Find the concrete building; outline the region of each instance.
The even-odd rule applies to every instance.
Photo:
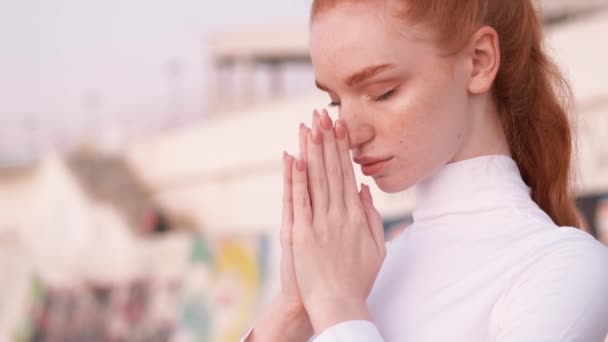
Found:
[[[584,17],[580,17],[551,28],[548,34],[548,47],[557,63],[565,73],[570,82],[575,97],[573,121],[578,128],[578,173],[576,191],[580,196],[602,193],[608,193],[608,80],[600,75],[608,75],[608,46],[602,43],[608,30],[608,10],[602,10]]]
[[[297,127],[300,121],[309,122],[312,109],[324,107],[328,97],[314,90],[311,83],[308,97],[289,98],[277,96],[277,100],[256,102],[255,93],[246,101],[236,100],[232,110],[219,107],[207,121],[132,145],[127,154],[131,164],[149,187],[155,199],[167,207],[193,218],[197,225],[212,234],[276,231],[280,217],[281,169],[281,156],[283,148],[293,153],[297,152]],[[608,87],[605,80],[596,76],[608,72],[608,50],[598,43],[608,30],[608,12],[601,12],[553,24],[548,29],[548,44],[558,63],[571,79],[576,98],[575,108],[580,124],[576,192],[581,195],[608,192],[608,166],[605,161],[608,132],[606,127]],[[235,73],[245,70],[244,86],[251,88],[253,83],[247,84],[247,73],[271,63],[274,68],[295,63],[309,64],[306,29],[250,30],[216,36],[212,50],[216,68],[234,68]],[[407,216],[415,205],[411,192],[389,195],[374,191],[377,205],[388,221]],[[580,13],[580,7],[560,7],[546,3],[552,13]],[[281,85],[279,69],[271,69],[270,73],[276,84]],[[359,179],[368,183],[372,182],[358,174]],[[236,67],[239,63],[248,65],[245,69]]]

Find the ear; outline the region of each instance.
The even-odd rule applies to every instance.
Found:
[[[496,31],[492,27],[484,26],[477,31],[471,38],[468,48],[470,55],[472,64],[472,68],[468,86],[468,91],[473,94],[479,94],[487,92],[491,89],[499,69],[500,61],[500,51],[498,35]]]

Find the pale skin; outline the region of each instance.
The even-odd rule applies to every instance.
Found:
[[[334,124],[325,111],[315,111],[310,129],[303,125],[299,128],[300,158],[284,155],[284,191],[281,236],[281,291],[259,319],[248,341],[303,341],[337,323],[350,320],[372,320],[366,301],[386,254],[381,218],[374,206],[368,186],[362,185],[360,192],[355,183],[351,153],[355,160],[365,164],[365,159],[388,160],[380,171],[373,175],[373,180],[383,192],[396,192],[408,189],[446,164],[479,156],[497,154],[510,155],[493,99],[492,86],[500,64],[499,42],[495,29],[481,26],[458,54],[447,56],[437,44],[431,28],[387,15],[397,0],[385,0],[386,6],[374,6],[374,2],[345,3],[321,13],[311,23],[310,46],[317,85],[328,93],[333,103],[339,106],[339,118]]]

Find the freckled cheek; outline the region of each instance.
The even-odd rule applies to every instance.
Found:
[[[420,173],[441,148],[437,144],[441,141],[438,129],[439,120],[433,112],[433,106],[417,97],[411,97],[396,102],[397,105],[391,110],[391,120],[387,123],[385,127],[390,136],[386,141],[390,144],[390,151],[397,159],[396,168],[402,170],[409,170],[401,176],[403,177],[416,179]]]
[[[390,115],[391,119],[387,127],[392,137],[397,138],[399,145],[410,144],[412,139],[418,136],[422,132],[427,132],[427,126],[431,123],[425,109],[415,98],[404,98],[395,102],[390,111]]]

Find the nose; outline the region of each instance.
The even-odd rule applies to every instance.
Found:
[[[358,112],[341,108],[339,117],[346,127],[348,132],[350,143],[350,149],[357,149],[374,138],[375,133],[373,125],[365,120],[365,116]]]

